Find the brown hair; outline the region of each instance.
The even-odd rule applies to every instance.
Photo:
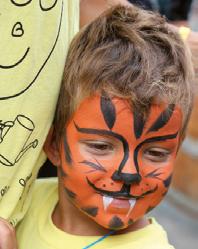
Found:
[[[132,103],[144,109],[156,98],[169,103],[173,103],[181,107],[184,115],[183,125],[183,129],[185,129],[192,106],[192,66],[184,44],[178,34],[173,31],[166,22],[164,18],[157,14],[149,12],[134,6],[130,7],[118,6],[108,10],[90,24],[82,29],[75,37],[71,43],[66,61],[65,69],[55,118],[55,128],[56,138],[58,142],[65,125],[69,120],[82,100],[86,97],[98,92],[105,91],[112,95],[126,98]]]

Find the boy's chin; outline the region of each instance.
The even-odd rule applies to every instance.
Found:
[[[120,231],[128,228],[136,224],[137,220],[139,220],[145,216],[136,218],[135,220],[125,215],[117,214],[119,213],[109,214],[104,214],[99,216],[101,217],[94,217],[84,212],[84,209],[83,212],[84,214],[89,216],[89,218],[93,220],[95,222],[100,226],[108,230]]]

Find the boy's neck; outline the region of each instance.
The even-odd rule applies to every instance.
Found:
[[[110,232],[109,231],[109,230],[102,227],[96,223],[91,219],[87,216],[85,215],[77,208],[66,198],[65,193],[66,192],[62,191],[61,184],[59,184],[59,201],[56,206],[52,215],[52,220],[55,226],[59,228],[61,230],[66,232],[67,233],[76,235],[87,236],[102,236]],[[126,229],[119,231],[116,232],[116,234],[123,234],[129,232],[135,231],[144,227],[148,225],[149,221],[144,217],[143,217]]]

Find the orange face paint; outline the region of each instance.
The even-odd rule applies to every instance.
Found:
[[[173,167],[179,143],[179,132],[181,128],[182,120],[181,110],[173,105],[159,104],[152,104],[147,116],[144,116],[134,107],[132,111],[127,101],[116,97],[112,98],[104,97],[98,96],[86,98],[81,104],[66,128],[61,147],[61,157],[63,176],[63,181],[65,190],[73,204],[103,227],[110,229],[122,229],[136,221],[157,205],[163,198],[166,193],[170,183]]]

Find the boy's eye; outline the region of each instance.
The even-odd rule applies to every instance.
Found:
[[[94,143],[96,144],[87,144],[88,147],[91,148],[98,150],[102,150],[103,151],[108,149],[112,149],[111,148],[108,144],[100,144]]]
[[[97,155],[106,155],[112,152],[114,149],[113,145],[109,143],[105,142],[99,142],[93,141],[95,142],[89,141],[85,141],[87,142],[83,142],[85,146],[85,148],[87,151],[87,152]]]
[[[168,158],[170,154],[170,151],[166,149],[158,148],[149,148],[144,151],[144,158],[153,162],[166,162],[166,161]]]

